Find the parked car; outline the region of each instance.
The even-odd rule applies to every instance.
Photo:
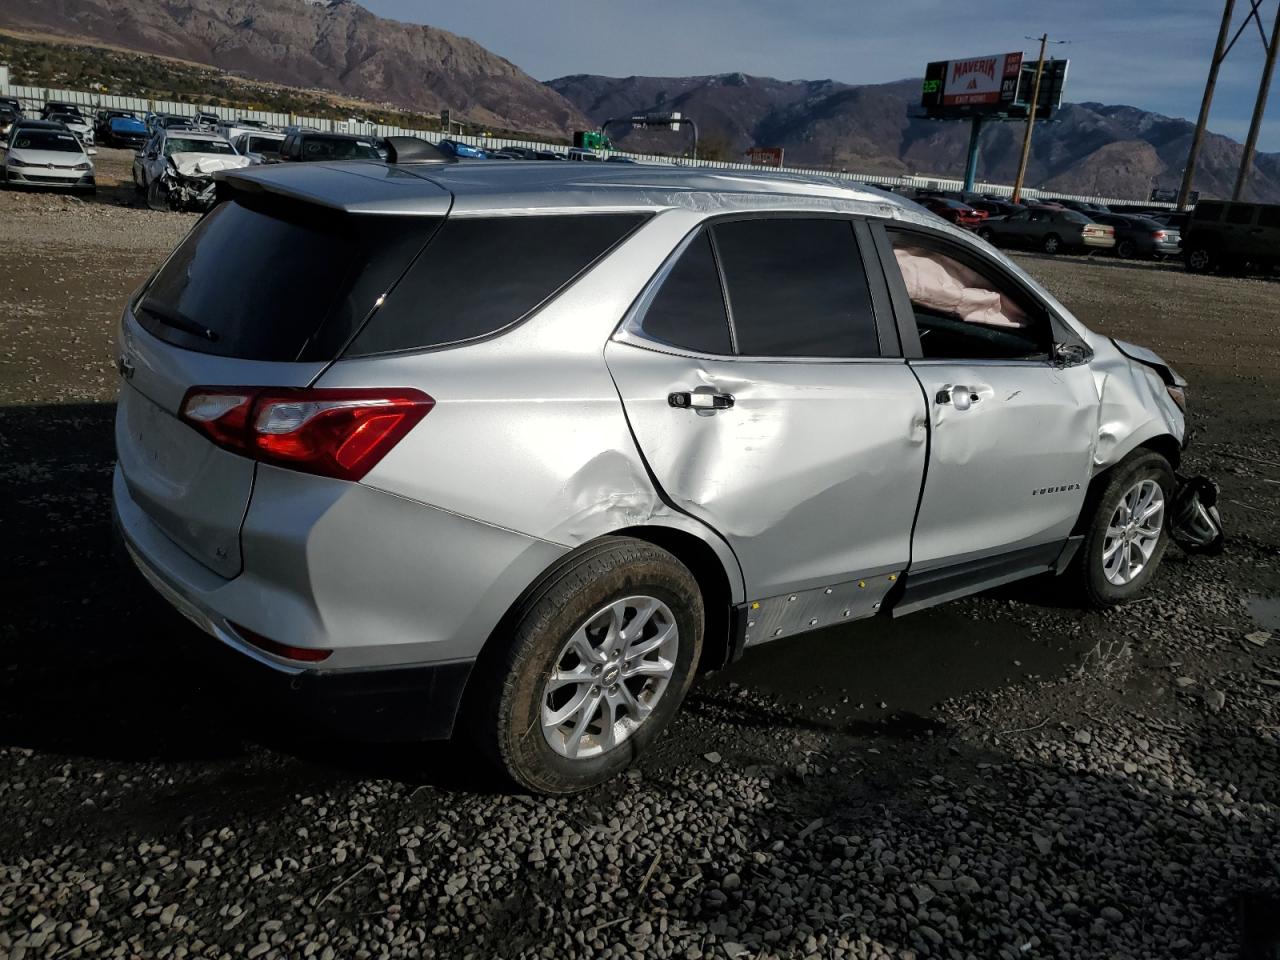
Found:
[[[94,115],[94,133],[96,141],[105,144],[110,138],[110,123],[113,119],[124,118],[139,120],[134,112],[120,109],[99,109]]]
[[[134,116],[117,116],[108,121],[105,139],[106,144],[113,147],[140,150],[144,145],[148,138],[145,124]]]
[[[456,140],[446,138],[435,143],[438,149],[447,156],[465,159],[486,159],[487,155],[484,150]]]
[[[1091,332],[1012,262],[918,207],[822,178],[601,164],[530,175],[522,164],[434,164],[427,175],[362,161],[313,172],[285,163],[223,173],[221,200],[123,310],[113,498],[118,528],[144,577],[176,608],[335,729],[403,739],[460,735],[529,791],[570,794],[618,774],[668,725],[698,671],[723,666],[750,645],[877,615],[907,613],[1022,576],[1062,572],[1061,588],[1079,601],[1106,607],[1136,598],[1154,577],[1170,535],[1211,549],[1220,536],[1207,509],[1176,476],[1186,435],[1184,382],[1155,353]]]
[[[94,131],[92,125],[79,112],[73,113],[51,112],[45,115],[45,119],[51,122],[61,123],[80,139],[81,143],[87,148],[93,147],[95,143]]]
[[[1092,218],[1097,214],[1111,213],[1110,209],[1105,205],[1096,202],[1062,198],[1057,198],[1053,202],[1065,209],[1074,210]]]
[[[284,134],[265,132],[241,133],[232,143],[237,153],[249,159],[251,164],[258,164],[277,161],[280,156],[280,150],[286,138]]]
[[[977,229],[988,217],[987,213],[976,209],[961,201],[934,196],[921,196],[917,201],[920,205],[949,222],[968,229]]]
[[[19,119],[21,115],[5,105],[0,104],[0,142],[7,141],[10,130],[14,123]]]
[[[378,138],[362,136],[304,131],[287,134],[279,149],[279,160],[287,161],[376,160],[382,159],[378,150]]]
[[[1191,215],[1189,211],[1170,211],[1166,210],[1151,215],[1151,219],[1167,227],[1171,227],[1177,230],[1181,235],[1185,236],[1189,220]]]
[[[79,106],[72,103],[61,101],[47,101],[41,109],[40,118],[47,120],[52,119],[54,114],[68,114],[83,118],[83,114]]]
[[[11,112],[18,118],[25,116],[25,109],[20,99],[16,97],[6,96],[0,96],[0,109],[5,109]]]
[[[987,198],[982,198],[970,202],[970,206],[991,216],[1007,216],[1024,211],[1027,207],[1022,204],[1016,204],[1006,200],[995,200]]]
[[[174,130],[162,129],[153,135],[133,160],[133,178],[135,187],[145,193],[148,205],[155,210],[207,210],[214,202],[216,190],[214,173],[249,166],[249,158],[238,155],[230,143],[218,135],[184,128]]]
[[[220,125],[221,122],[217,114],[211,111],[199,111],[195,114],[193,125],[197,129],[215,132]]]
[[[538,151],[532,148],[515,146],[508,146],[489,152],[489,158],[494,159],[523,160],[538,160]]]
[[[145,121],[149,133],[153,135],[163,130],[170,129],[174,130],[183,129],[193,129],[192,118],[181,115],[161,113],[149,113]]]
[[[993,243],[1034,248],[1049,254],[1061,252],[1113,248],[1115,244],[1114,227],[1094,223],[1089,217],[1072,210],[1056,210],[1043,205],[1005,217],[989,217],[978,229],[979,236]]]
[[[1222,272],[1232,274],[1269,273],[1280,265],[1280,204],[1267,204],[1208,200],[1201,200],[1195,206],[1182,239],[1186,269],[1195,273]]]
[[[605,162],[632,164],[635,164],[639,162],[635,158],[618,154],[611,154],[605,158]]]
[[[54,187],[92,193],[96,188],[94,166],[80,140],[69,130],[27,123],[17,126],[12,133],[5,149],[2,182],[6,186]]]
[[[585,148],[575,147],[570,147],[566,152],[567,159],[573,161],[599,162],[603,160],[602,155],[596,151]]]
[[[1152,219],[1136,215],[1098,214],[1094,222],[1112,226],[1115,232],[1115,253],[1122,258],[1151,258],[1162,259],[1167,256],[1176,256],[1181,254],[1180,233],[1175,229],[1159,223]]]

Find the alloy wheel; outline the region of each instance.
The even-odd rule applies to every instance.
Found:
[[[1192,269],[1197,272],[1206,270],[1209,266],[1210,256],[1207,250],[1203,248],[1197,248],[1189,254],[1188,262]]]
[[[1117,586],[1124,586],[1138,577],[1146,567],[1157,547],[1163,530],[1165,506],[1163,490],[1158,482],[1152,479],[1143,479],[1129,489],[1121,499],[1109,522],[1103,543],[1102,562],[1107,581]]]
[[[678,625],[668,605],[652,596],[637,595],[617,600],[591,614],[573,633],[558,654],[541,696],[541,722],[544,738],[555,752],[570,759],[584,759],[601,755],[628,739],[647,719],[669,685],[675,671],[679,641]]]

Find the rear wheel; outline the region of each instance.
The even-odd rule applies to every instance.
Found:
[[[1112,468],[1085,530],[1084,540],[1067,575],[1070,583],[1088,604],[1097,607],[1111,607],[1133,600],[1143,591],[1154,575],[1168,543],[1166,513],[1174,491],[1173,471],[1168,461],[1157,453],[1140,449]]]
[[[1119,258],[1128,259],[1135,257],[1136,247],[1132,240],[1126,239],[1120,241],[1116,247],[1116,253]]]
[[[1189,272],[1202,274],[1212,272],[1217,266],[1217,257],[1212,248],[1202,245],[1197,245],[1188,250],[1185,256],[1185,266]]]
[[[544,794],[569,794],[592,787],[620,773],[659,734],[675,714],[693,678],[702,643],[703,609],[701,594],[692,573],[671,554],[642,540],[610,537],[560,566],[538,587],[517,612],[510,643],[480,664],[477,693],[469,705],[469,726],[481,748],[521,787]]]
[[[1041,246],[1043,251],[1047,254],[1053,255],[1058,253],[1061,248],[1061,240],[1057,234],[1050,233],[1043,238]]]

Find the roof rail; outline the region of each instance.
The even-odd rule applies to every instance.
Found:
[[[456,160],[438,149],[435,145],[424,139],[412,136],[391,136],[383,139],[388,154],[387,162],[393,164],[415,162],[451,162]]]

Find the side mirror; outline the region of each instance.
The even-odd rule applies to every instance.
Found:
[[[1075,343],[1059,343],[1054,346],[1054,359],[1056,364],[1065,367],[1076,366],[1084,363],[1090,358],[1091,353],[1085,346]]]

